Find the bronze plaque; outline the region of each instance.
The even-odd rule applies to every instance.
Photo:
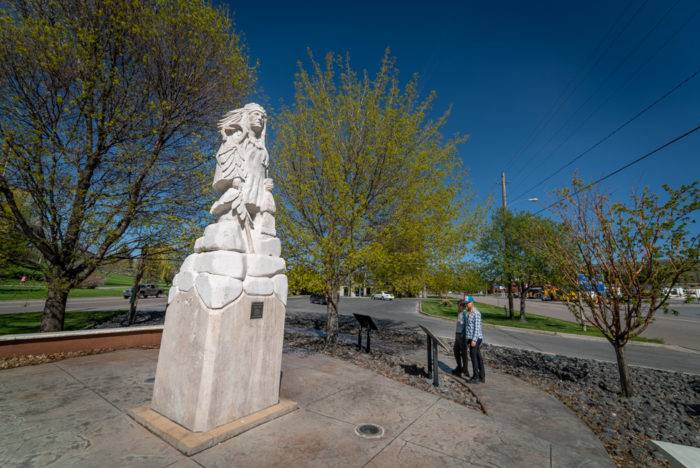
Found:
[[[250,319],[261,319],[263,316],[263,307],[264,303],[262,302],[254,302],[252,303],[251,304],[251,308]]]

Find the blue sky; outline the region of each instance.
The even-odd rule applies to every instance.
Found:
[[[445,134],[470,134],[470,139],[459,151],[478,202],[493,196],[500,203],[500,172],[507,172],[509,199],[513,208],[536,211],[556,199],[551,191],[568,183],[574,171],[587,180],[594,180],[700,124],[700,76],[696,76],[659,104],[546,183],[530,191],[522,192],[598,141],[700,68],[700,5],[696,0],[596,1],[411,3],[405,2],[246,2],[229,4],[238,32],[242,32],[252,58],[260,61],[258,101],[267,106],[272,115],[281,102],[292,102],[293,76],[299,60],[305,60],[308,46],[318,58],[330,51],[350,54],[354,67],[375,72],[386,46],[390,48],[405,79],[417,71],[421,76],[422,91],[437,91],[436,114],[451,105],[453,110]],[[627,197],[630,191],[646,186],[656,190],[665,182],[674,186],[697,180],[700,167],[700,130],[680,142],[600,184],[615,197]],[[538,203],[527,202],[527,197],[539,197]]]

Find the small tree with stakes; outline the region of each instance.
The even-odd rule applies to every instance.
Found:
[[[688,228],[699,206],[697,182],[675,189],[663,185],[666,195],[663,200],[646,189],[640,194],[632,196],[630,204],[612,203],[606,195],[592,191],[579,180],[574,179],[573,189],[562,191],[561,201],[558,206],[566,241],[560,236],[548,243],[548,250],[560,267],[560,285],[562,289],[577,293],[579,299],[566,303],[578,320],[599,330],[614,347],[617,361],[622,395],[628,397],[633,395],[634,391],[624,353],[624,347],[630,339],[642,333],[652,324],[657,310],[668,311],[669,290],[683,274],[696,267],[698,260],[698,236],[690,233]]]

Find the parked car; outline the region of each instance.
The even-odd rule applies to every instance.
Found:
[[[316,304],[326,305],[327,301],[325,295],[321,294],[312,294],[310,297],[310,302]]]
[[[159,288],[153,284],[141,284],[138,288],[138,293],[139,297],[144,298],[151,296],[159,297],[163,294],[163,290]],[[132,287],[123,291],[123,296],[126,300],[131,297]]]
[[[372,299],[375,300],[392,300],[395,298],[394,295],[387,293],[382,291],[382,292],[372,295]]]

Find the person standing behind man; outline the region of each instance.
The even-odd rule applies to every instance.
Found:
[[[480,313],[474,304],[474,300],[472,296],[467,296],[465,299],[467,312],[465,333],[471,359],[473,372],[473,376],[470,380],[471,383],[485,382],[485,371],[480,349],[483,340],[483,336]]]
[[[466,329],[466,323],[467,317],[464,302],[460,301],[458,305],[458,310],[454,345],[453,350],[456,363],[456,367],[452,372],[453,375],[460,376],[464,373],[468,378],[468,359],[467,352]]]

